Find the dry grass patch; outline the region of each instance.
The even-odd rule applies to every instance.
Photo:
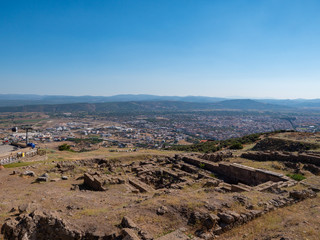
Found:
[[[286,237],[290,239],[313,240],[318,240],[320,235],[320,227],[319,223],[320,215],[320,197],[312,199],[308,199],[302,202],[270,212],[257,219],[239,227],[235,228],[219,237],[222,240],[231,240],[246,239],[250,240],[261,239],[279,239],[282,237]]]

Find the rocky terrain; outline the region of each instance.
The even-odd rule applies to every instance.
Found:
[[[252,151],[250,145],[243,150],[234,151],[226,150],[211,154],[189,153],[179,153],[153,154],[132,158],[128,156],[116,158],[107,155],[80,159],[54,159],[49,155],[43,160],[33,162],[27,166],[16,164],[7,165],[0,170],[0,210],[1,238],[6,239],[106,239],[110,240],[131,239],[158,240],[196,239],[318,239],[320,232],[319,220],[320,214],[319,195],[320,185],[318,157],[317,152],[288,152]],[[295,174],[303,176],[304,180],[290,177]]]

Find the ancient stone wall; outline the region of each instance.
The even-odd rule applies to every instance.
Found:
[[[238,183],[238,182],[253,186],[259,185],[259,184],[270,181],[274,182],[287,181],[288,179],[284,175],[268,171],[253,168],[238,164],[232,163],[221,163],[217,164],[204,160],[191,157],[183,157],[182,160],[190,164],[206,169],[226,178],[230,181],[234,183]]]
[[[282,152],[249,152],[241,154],[241,157],[246,158],[251,160],[262,161],[278,161],[297,162],[304,163],[313,164],[317,166],[320,166],[320,156],[318,156],[314,154],[309,154],[305,153],[297,154]]]
[[[229,158],[233,156],[233,153],[230,151],[221,151],[221,152],[206,154],[205,154],[201,156],[198,156],[202,159],[210,161],[215,162],[223,161],[224,159]]]
[[[280,208],[291,205],[309,198],[313,198],[316,197],[316,193],[311,190],[303,190],[299,191],[295,191],[289,192],[288,196],[280,196],[270,200],[266,202],[260,202],[261,206],[263,206],[263,210],[248,210],[241,212],[230,211],[230,210],[218,212],[218,214],[195,212],[191,213],[188,223],[190,225],[200,225],[200,229],[196,230],[196,235],[205,239],[213,239],[215,235],[219,235],[225,232],[230,230],[235,227],[245,224],[252,220],[277,209]],[[208,236],[209,232],[212,234]]]

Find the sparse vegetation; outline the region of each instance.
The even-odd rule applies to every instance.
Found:
[[[93,137],[85,138],[71,138],[67,140],[70,141],[77,143],[77,144],[82,143],[95,144],[100,143],[104,140],[98,137],[94,136]]]
[[[188,145],[175,145],[168,149],[172,150],[183,151],[191,152],[195,152],[212,153],[220,150],[224,148],[235,149],[242,149],[244,144],[250,144],[255,142],[259,140],[260,137],[263,133],[259,134],[252,134],[239,138],[232,138],[232,139],[217,141],[219,140],[202,142],[196,144]]]
[[[286,151],[293,152],[310,150],[319,148],[320,146],[319,144],[311,143],[306,142],[289,140],[285,139],[273,138],[266,138],[258,143],[254,146],[253,150],[262,151],[268,150],[277,151]]]
[[[70,151],[71,150],[71,146],[65,143],[66,144],[63,144],[58,147],[59,151]]]
[[[235,193],[229,190],[227,181],[221,172],[216,172],[218,179],[210,171],[206,170],[210,163],[219,165],[221,163],[211,159],[194,165],[189,169],[183,167],[183,157],[174,158],[175,152],[151,149],[141,149],[137,151],[130,151],[131,146],[126,148],[114,148],[108,149],[104,147],[88,151],[81,151],[81,146],[72,143],[66,144],[52,142],[45,145],[46,152],[45,161],[25,162],[10,164],[9,167],[24,167],[9,175],[12,170],[0,170],[1,190],[5,193],[1,200],[6,204],[0,206],[0,210],[4,212],[0,216],[1,224],[8,217],[13,217],[9,212],[13,205],[16,209],[22,203],[35,201],[40,202],[44,209],[56,211],[64,219],[74,221],[75,225],[86,226],[96,225],[97,230],[110,228],[110,232],[116,230],[123,216],[129,216],[137,226],[147,229],[151,236],[155,237],[169,234],[175,229],[186,228],[185,233],[190,239],[194,238],[192,234],[196,235],[195,230],[202,228],[203,220],[197,220],[197,224],[192,226],[188,224],[188,219],[191,213],[217,214],[226,210],[238,213],[250,211],[246,202],[253,205],[255,211],[264,210],[264,203],[277,197],[277,193],[270,191],[260,192],[256,190]],[[211,141],[194,144],[189,147],[202,152],[211,152],[223,149],[243,149],[239,151],[224,151],[234,155],[229,158],[218,161],[227,161],[226,165],[236,163],[285,174],[293,172],[293,169],[286,169],[277,161],[258,162],[238,157],[262,139],[269,135],[254,134],[245,137],[219,141]],[[289,220],[292,214],[287,212],[285,217],[274,217],[279,209],[275,211],[264,215],[262,220],[258,219],[245,225],[233,230],[237,240],[247,233],[246,238],[266,238],[257,230],[266,229],[277,231],[283,231],[285,223],[291,228]],[[104,180],[103,185],[107,189],[106,193],[96,192],[89,190],[82,191],[83,177],[86,172]],[[36,178],[46,172],[50,175],[50,179],[47,183],[39,184],[31,184],[35,177],[23,175],[27,171],[34,171]],[[137,180],[154,188],[149,191],[141,192],[127,185],[129,179]],[[298,233],[305,231],[313,237],[319,232],[312,221],[306,220],[314,225],[308,226],[300,223]],[[305,175],[293,174],[287,175],[299,181],[307,177],[306,182],[314,176],[318,184],[318,177],[301,168]],[[292,188],[281,187],[287,196],[289,191],[307,189],[303,184],[298,184]],[[307,210],[316,219],[318,207],[314,207]],[[162,215],[158,215],[157,209],[165,206],[168,210]],[[244,203],[236,202],[232,198],[236,195],[244,198]],[[184,154],[180,156],[191,156],[201,160],[200,154]],[[86,146],[92,143],[87,140],[78,142]],[[224,233],[218,237],[224,240],[224,235],[229,233]],[[208,181],[212,186],[204,187]],[[240,228],[246,230],[241,230],[241,235],[237,232]],[[15,188],[10,186],[17,182]],[[113,167],[108,165],[117,162]],[[153,191],[156,185],[159,190]],[[67,181],[61,177],[66,175]],[[313,200],[313,205],[318,204]],[[212,157],[209,153],[206,157]],[[71,147],[76,151],[72,152]]]
[[[171,229],[169,230],[167,230],[163,232],[156,237],[159,237],[164,236],[173,232],[175,231]]]
[[[236,142],[232,144],[229,148],[235,150],[243,149],[243,145],[239,142]]]
[[[194,239],[194,236],[190,233],[188,233],[187,236],[189,239]]]
[[[204,163],[200,163],[199,166],[200,168],[204,169],[205,165]]]
[[[20,167],[29,166],[35,163],[33,162],[15,162],[17,163],[13,163],[4,165],[5,168],[13,168]]]

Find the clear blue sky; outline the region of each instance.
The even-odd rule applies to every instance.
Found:
[[[320,98],[320,0],[128,0],[78,1],[60,0],[16,1],[0,0],[0,93],[60,94],[67,95],[101,95],[106,96],[131,93],[136,94],[177,95],[181,96],[192,95],[227,97]]]

